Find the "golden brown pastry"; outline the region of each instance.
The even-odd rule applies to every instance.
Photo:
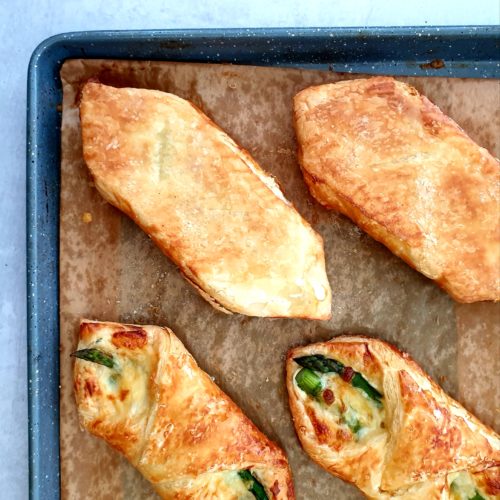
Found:
[[[163,499],[294,499],[294,494],[290,472],[285,454],[258,430],[227,395],[200,368],[176,336],[167,328],[87,321],[83,320],[80,326],[80,339],[74,369],[75,391],[81,425],[122,453],[152,484]]]
[[[388,77],[353,80],[307,88],[294,97],[295,124],[299,147],[299,159],[305,179],[313,196],[323,205],[347,215],[365,231],[423,274],[434,280],[459,302],[469,302],[500,299],[500,243],[499,192],[500,168],[498,160],[472,141],[458,125],[412,87]]]
[[[481,423],[433,382],[409,356],[381,340],[358,336],[340,336],[330,341],[293,349],[287,354],[286,379],[291,411],[298,436],[304,448],[310,457],[329,472],[356,485],[367,497],[375,499],[431,499],[476,500],[494,498],[500,491],[500,438],[489,428]]]
[[[105,199],[131,217],[179,267],[186,278],[215,308],[255,316],[325,319],[330,318],[331,294],[326,274],[322,239],[287,201],[273,178],[262,170],[254,160],[206,116],[189,102],[174,95],[158,91],[127,88],[115,88],[97,83],[87,83],[83,88],[80,109],[84,157],[97,188]]]

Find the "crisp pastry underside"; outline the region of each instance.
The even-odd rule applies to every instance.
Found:
[[[328,343],[316,344],[292,350],[287,363],[287,384],[292,414],[298,435],[305,449],[312,458],[329,472],[355,484],[369,497],[379,499],[400,498],[406,500],[425,498],[439,500],[450,497],[448,479],[453,472],[470,471],[477,484],[478,491],[488,494],[488,489],[481,484],[479,470],[494,471],[495,464],[500,463],[500,439],[492,430],[484,426],[457,403],[443,393],[441,389],[429,379],[413,361],[400,355],[391,347],[380,341],[345,336]],[[344,361],[356,370],[368,370],[369,380],[384,392],[385,428],[380,432],[355,441],[344,423],[337,418],[325,419],[324,402],[313,401],[297,384],[295,376],[300,368],[291,358],[320,354]],[[429,409],[421,402],[405,395],[405,401],[401,401],[400,369],[418,386],[408,385],[408,390],[430,394],[437,406]],[[448,451],[446,438],[440,439],[439,433],[452,432],[455,427],[459,428],[460,436],[466,442]],[[438,420],[434,427],[419,427],[419,419],[425,420],[425,412],[436,413],[430,416]],[[364,363],[361,345],[367,345],[369,349],[366,359],[371,358],[380,363],[379,376],[372,362]],[[443,453],[427,453],[427,443],[435,440],[436,448],[443,447]],[[409,406],[415,404],[423,413],[415,412],[403,406],[406,401]],[[500,483],[500,473],[492,473],[497,479],[489,479],[489,484]],[[400,441],[399,436],[413,434],[412,438]],[[428,461],[420,470],[408,470]],[[438,411],[444,420],[437,419]],[[417,459],[413,460],[412,453],[417,454]],[[460,454],[455,461],[454,452]],[[470,458],[464,455],[471,452]],[[402,380],[407,381],[405,374]]]

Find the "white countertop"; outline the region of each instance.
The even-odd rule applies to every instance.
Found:
[[[460,1],[452,0],[354,0],[282,1],[256,0],[252,2],[232,0],[197,1],[138,0],[55,0],[19,1],[0,0],[0,59],[2,66],[0,77],[0,135],[3,139],[0,151],[0,303],[0,379],[1,383],[0,412],[0,498],[15,500],[28,498],[26,339],[25,158],[26,77],[29,58],[36,45],[45,38],[61,32],[104,29],[149,29],[223,27],[360,26],[433,25],[485,25],[500,24],[500,2],[493,0]]]

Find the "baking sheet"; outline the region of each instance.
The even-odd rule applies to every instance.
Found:
[[[104,443],[79,429],[73,393],[70,353],[76,346],[79,317],[170,326],[202,366],[260,428],[286,450],[292,467],[298,499],[336,498],[341,499],[363,498],[356,489],[329,475],[310,460],[297,442],[287,405],[283,376],[285,352],[293,346],[327,339],[344,332],[362,333],[384,338],[410,353],[452,396],[456,397],[488,424],[499,429],[500,385],[497,377],[500,367],[500,308],[492,304],[458,305],[431,282],[413,270],[345,218],[321,208],[308,194],[297,165],[291,111],[291,96],[308,85],[355,77],[336,73],[290,69],[184,63],[89,60],[66,61],[61,72],[64,89],[62,135],[60,264],[61,370],[61,498],[82,499],[117,499],[156,498],[151,488],[129,464]],[[81,83],[92,77],[111,85],[153,88],[175,93],[194,102],[278,179],[286,195],[324,238],[328,273],[334,296],[331,321],[277,320],[225,315],[213,309],[187,284],[176,269],[143,232],[117,210],[105,203],[93,186],[82,159],[77,102]],[[500,90],[499,81],[428,78],[400,78],[418,88],[449,114],[478,142],[499,156],[500,116]]]

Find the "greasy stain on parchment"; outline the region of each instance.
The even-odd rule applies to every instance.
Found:
[[[301,449],[290,418],[283,379],[285,354],[290,347],[327,339],[344,332],[362,333],[389,340],[410,353],[449,393],[477,411],[477,415],[492,425],[499,392],[485,401],[481,383],[470,383],[465,368],[457,367],[457,359],[478,362],[497,344],[498,335],[489,334],[493,309],[458,306],[433,283],[417,273],[343,217],[320,207],[308,194],[296,160],[291,101],[294,94],[309,85],[353,77],[325,72],[287,69],[179,63],[76,60],[65,62],[61,74],[64,86],[62,159],[61,224],[61,482],[64,499],[156,499],[150,485],[122,458],[102,442],[80,430],[73,395],[70,353],[76,344],[79,317],[165,325],[173,329],[200,364],[262,430],[284,448],[289,457],[298,498],[311,500],[320,498],[359,499],[363,496],[353,487],[333,477],[314,464]],[[175,267],[138,227],[99,197],[82,162],[77,100],[82,83],[92,77],[111,85],[152,88],[175,93],[194,102],[276,177],[288,198],[324,238],[328,273],[333,293],[333,316],[330,321],[276,320],[223,315],[212,308],[185,282]],[[498,82],[433,78],[400,78],[416,86],[449,114],[478,142],[492,150],[498,135]],[[484,365],[487,379],[493,381],[496,374],[493,363]],[[476,338],[488,335],[487,344]]]

